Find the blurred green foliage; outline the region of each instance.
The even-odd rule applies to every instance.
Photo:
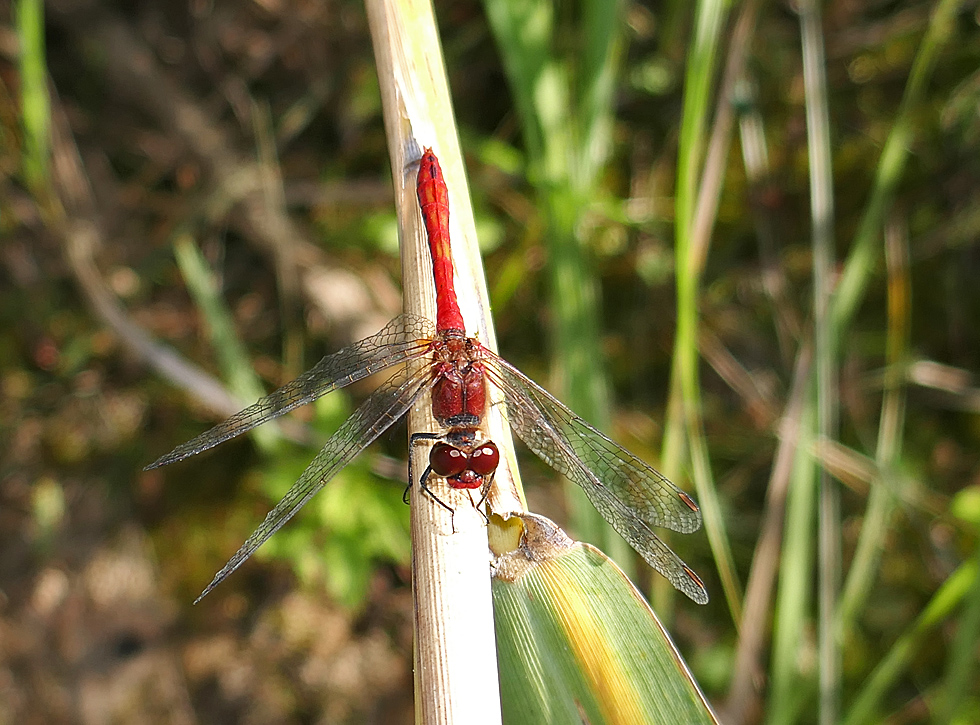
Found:
[[[295,517],[259,550],[258,557],[288,561],[305,585],[324,585],[329,595],[346,607],[357,608],[365,603],[372,574],[377,566],[387,564],[408,565],[410,550],[407,507],[402,499],[404,489],[400,482],[384,479],[372,473],[370,456],[361,456],[343,470]],[[312,450],[283,442],[278,451],[268,456],[261,469],[261,490],[274,503],[281,499],[310,463]],[[312,404],[315,414],[309,426],[323,437],[337,429],[350,412],[344,393],[333,393]]]

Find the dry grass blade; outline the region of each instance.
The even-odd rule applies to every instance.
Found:
[[[423,237],[414,182],[422,147],[432,147],[440,158],[450,197],[450,224],[457,289],[463,317],[485,345],[495,348],[485,285],[435,19],[430,4],[414,0],[371,0],[367,6],[378,69],[400,229],[405,311],[436,320],[435,297],[429,252]],[[415,600],[415,680],[416,710],[419,720],[426,723],[499,723],[500,713],[486,527],[484,516],[463,497],[453,513],[434,503],[429,496],[412,495],[413,589]],[[490,435],[508,460],[513,461],[513,445],[497,410],[490,409]],[[408,411],[409,433],[439,430],[429,407],[421,406]],[[494,485],[501,486],[510,482],[508,463],[502,460]],[[424,448],[410,450],[415,470],[425,470]]]

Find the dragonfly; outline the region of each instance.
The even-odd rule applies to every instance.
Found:
[[[417,192],[431,254],[436,292],[436,321],[405,312],[375,334],[323,358],[307,372],[214,427],[155,460],[145,471],[182,460],[211,448],[358,380],[395,367],[395,372],[373,392],[327,441],[301,476],[197,598],[198,602],[237,569],[345,466],[427,394],[441,430],[413,434],[410,446],[432,441],[428,465],[417,483],[441,505],[450,508],[432,494],[429,482],[441,478],[453,489],[481,491],[484,500],[499,462],[499,449],[480,429],[488,407],[488,381],[501,391],[509,425],[528,448],[562,475],[579,486],[606,521],[661,575],[695,602],[705,604],[709,598],[703,581],[652,529],[659,527],[691,534],[701,526],[701,514],[693,498],[653,468],[592,426],[510,363],[466,333],[453,282],[454,269],[449,236],[449,193],[436,153],[426,147],[419,162]],[[410,471],[409,489],[416,484]]]

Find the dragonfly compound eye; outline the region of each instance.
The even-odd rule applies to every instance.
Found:
[[[461,450],[451,445],[444,443],[438,443],[430,450],[429,462],[432,469],[438,476],[447,477],[458,475],[467,468],[467,455]]]
[[[478,448],[471,454],[469,462],[469,469],[475,473],[482,476],[486,476],[494,472],[498,466],[500,457],[499,452],[496,446],[493,442],[488,442]]]

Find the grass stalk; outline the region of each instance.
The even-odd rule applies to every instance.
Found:
[[[898,113],[879,162],[870,197],[844,265],[842,276],[824,313],[827,317],[815,327],[822,340],[817,355],[817,369],[812,406],[803,417],[813,428],[800,434],[801,438],[814,435],[820,428],[817,412],[819,390],[823,388],[825,396],[827,379],[833,372],[837,351],[851,323],[875,268],[877,252],[875,244],[905,164],[912,135],[911,112],[921,102],[940,50],[952,35],[952,21],[960,0],[943,0],[934,10],[925,36],[917,53]],[[792,644],[799,644],[804,624],[799,606],[799,584],[784,563],[779,596],[780,601],[773,657],[773,682],[769,713],[769,722],[784,722],[792,718],[801,696],[799,670],[794,666]],[[821,529],[822,546],[827,545],[821,563],[822,583],[820,663],[831,670],[820,673],[822,697],[821,717],[823,721],[837,716],[837,655],[840,631],[837,615],[828,623],[828,612],[833,612],[829,595],[835,591],[837,532],[834,497],[828,485],[822,508],[830,526]],[[816,268],[822,266],[826,278],[827,260],[818,261],[815,246],[815,313],[819,315],[820,299]],[[787,548],[794,542],[793,525],[789,523]],[[818,205],[812,207],[815,226],[820,218]],[[797,571],[810,571],[799,556],[795,566],[806,567]],[[823,417],[826,422],[832,420],[824,402]],[[802,478],[793,484],[812,485]],[[811,166],[815,160],[811,148]],[[815,240],[819,230],[814,227]],[[793,605],[790,610],[783,602]]]
[[[926,88],[940,51],[952,36],[954,16],[960,5],[960,0],[942,0],[932,13],[926,33],[917,52],[898,112],[878,165],[870,197],[844,265],[842,275],[831,299],[829,311],[830,355],[833,360],[863,297],[874,270],[878,252],[875,245],[908,156],[913,130],[911,116],[913,109],[923,102]],[[776,641],[774,654],[773,705],[769,712],[789,714],[788,703],[792,697],[789,670],[783,669],[786,652],[780,650],[781,645]],[[820,629],[824,637],[821,649],[828,661],[822,663],[834,667],[834,650],[839,646],[837,620],[827,623],[822,614]],[[828,549],[823,565],[826,578],[833,579],[833,540],[838,538],[832,527],[822,531],[821,537],[826,537]],[[834,696],[834,672],[828,672],[823,678],[827,707],[831,708]],[[829,521],[833,519],[834,502],[829,497],[825,501]],[[806,417],[817,431],[817,418],[815,411]],[[822,347],[825,359],[828,353],[826,338]],[[833,715],[833,708],[823,711],[828,718]],[[827,612],[829,601],[824,601],[823,612]],[[820,329],[826,334],[826,326],[821,324]],[[781,721],[778,714],[771,721]]]
[[[18,59],[20,78],[21,114],[24,137],[22,160],[22,171],[27,186],[35,191],[46,188],[49,180],[51,140],[51,106],[47,82],[47,66],[45,54],[44,19],[44,0],[18,0],[14,14],[20,51]]]
[[[812,345],[803,345],[795,365],[791,390],[779,428],[779,444],[774,461],[766,494],[766,504],[762,527],[756,545],[746,589],[745,601],[734,662],[733,675],[726,704],[726,721],[733,724],[747,721],[749,712],[754,710],[759,697],[755,684],[765,671],[763,653],[771,617],[772,599],[785,527],[787,496],[796,458],[799,454],[799,432],[802,426],[800,419],[806,404],[812,361]]]
[[[253,368],[247,352],[236,333],[233,319],[222,298],[215,277],[195,242],[187,232],[180,232],[173,241],[175,258],[188,290],[205,319],[211,344],[215,351],[220,369],[230,391],[246,405],[264,396],[266,392]],[[274,422],[254,428],[250,434],[260,449],[265,453],[269,452],[278,436],[278,427]]]
[[[926,91],[940,54],[955,32],[955,18],[964,0],[939,0],[932,12],[926,33],[917,51],[892,128],[886,141],[878,165],[869,201],[862,216],[845,263],[835,295],[831,312],[837,345],[841,340],[863,299],[867,285],[875,271],[878,254],[877,242],[897,186],[909,156],[915,130],[912,113],[924,103]]]
[[[923,645],[936,628],[947,620],[953,612],[980,585],[980,559],[975,558],[959,566],[943,584],[911,627],[896,641],[865,682],[842,721],[843,725],[863,725],[867,723],[881,722],[880,703],[902,673],[908,669],[919,647]]]
[[[581,222],[585,211],[599,194],[597,176],[608,157],[611,141],[613,95],[620,62],[622,3],[591,0],[582,4],[582,16],[575,28],[560,24],[551,2],[512,0],[485,4],[520,115],[528,158],[528,173],[546,217],[552,319],[551,334],[560,397],[579,414],[601,429],[609,427],[609,393],[605,367],[596,351],[601,349],[599,292]],[[579,489],[570,486],[565,488],[572,514],[572,527],[577,535],[598,545],[628,571],[632,571],[633,556],[625,542],[610,528]],[[562,45],[573,49],[565,56],[556,50],[559,35],[563,36]]]
[[[966,602],[958,622],[956,634],[953,640],[943,679],[942,695],[931,721],[938,724],[958,721],[961,711],[965,717],[970,717],[964,705],[971,695],[971,684],[976,682],[977,660],[976,654],[977,644],[980,639],[980,577],[974,577],[972,586],[965,597]],[[972,562],[976,570],[980,570],[980,539],[977,540]]]
[[[695,486],[702,509],[711,548],[719,562],[730,560],[721,521],[721,510],[715,489],[703,431],[698,363],[698,304],[702,266],[699,250],[691,241],[697,212],[698,187],[701,177],[712,84],[717,70],[717,51],[721,31],[727,15],[727,4],[719,0],[701,0],[696,8],[694,36],[688,56],[679,144],[675,201],[675,225],[677,324],[662,464],[666,476],[677,479],[684,464],[679,455],[686,449],[690,455]],[[726,597],[735,612],[740,606],[740,593],[733,578],[722,576]],[[721,566],[723,574],[734,570],[728,566]]]
[[[838,628],[841,639],[846,636],[868,596],[874,583],[896,499],[898,480],[892,473],[898,466],[901,456],[906,403],[905,368],[910,357],[911,309],[911,283],[907,234],[899,222],[890,223],[885,235],[888,276],[888,313],[884,386],[875,463],[882,476],[872,485],[856,548],[841,597]]]
[[[294,245],[279,244],[274,248],[282,325],[284,378],[288,379],[298,376],[303,369],[304,345],[300,299],[300,281]],[[286,202],[277,153],[277,141],[269,108],[253,102],[250,106],[258,159],[259,183],[266,208],[281,210],[281,214],[274,215],[270,222],[275,225],[277,220],[286,218]],[[280,229],[277,236],[285,236],[288,230]]]
[[[815,344],[816,402],[817,439],[836,440],[838,427],[836,366],[829,312],[833,288],[834,232],[833,173],[823,35],[819,1],[806,0],[800,4],[801,39],[806,107],[812,229],[814,335]],[[821,465],[817,483],[820,493],[818,536],[819,543],[818,650],[819,654],[820,722],[824,725],[833,725],[837,720],[840,692],[840,648],[835,625],[838,592],[840,584],[840,511],[838,485]]]
[[[716,108],[707,147],[690,234],[689,253],[692,267],[700,277],[703,272],[717,218],[724,176],[735,124],[734,89],[744,71],[747,54],[753,37],[761,3],[757,0],[749,0],[741,5],[733,30],[720,89],[716,96]],[[708,492],[701,503],[716,563],[733,621],[737,623],[743,621],[741,585],[737,576],[726,527],[712,476],[707,449],[701,425],[694,420],[694,434],[687,433],[696,480],[712,481],[701,488]]]
[[[806,664],[812,643],[807,640],[808,620],[812,599],[812,579],[814,552],[812,532],[816,515],[815,461],[810,451],[813,441],[815,410],[808,404],[801,414],[799,434],[787,498],[786,522],[779,568],[780,576],[777,595],[772,657],[769,666],[771,677],[766,723],[793,723],[805,705],[810,689],[805,684],[812,678]]]

